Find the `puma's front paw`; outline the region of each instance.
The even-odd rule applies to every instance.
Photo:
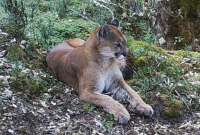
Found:
[[[118,105],[117,107],[116,105],[114,109],[113,107],[113,113],[115,117],[116,120],[118,120],[118,123],[123,124],[127,124],[130,119],[130,115],[126,109],[125,109],[123,105],[119,104]]]
[[[146,116],[153,117],[151,116],[155,113],[154,112],[151,106],[147,104],[140,104],[142,105],[138,105],[136,108],[136,109],[139,113],[144,115]]]
[[[127,124],[130,119],[130,114],[129,113],[123,105],[119,103],[115,103],[117,104],[114,104],[108,108],[106,109],[107,108],[103,108],[108,112],[114,115],[115,119],[116,120],[117,120],[119,124]]]
[[[118,123],[121,124],[127,124],[130,119],[130,115],[128,114],[122,114],[117,116],[118,118]]]

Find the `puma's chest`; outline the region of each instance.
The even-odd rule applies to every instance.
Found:
[[[118,67],[114,67],[100,73],[99,76],[97,83],[97,88],[100,93],[107,92],[109,92],[112,85],[117,82],[117,80],[121,79],[122,78],[122,74],[119,68]]]

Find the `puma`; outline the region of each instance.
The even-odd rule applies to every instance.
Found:
[[[153,115],[153,111],[152,107],[144,102],[141,98],[125,81],[122,74],[120,68],[124,65],[124,61],[126,56],[128,52],[127,45],[127,41],[125,37],[122,33],[118,28],[118,24],[114,19],[115,22],[108,24],[103,25],[94,32],[90,36],[85,42],[79,41],[80,45],[74,46],[73,47],[72,42],[68,41],[60,44],[51,50],[48,54],[46,58],[49,70],[60,80],[64,82],[68,85],[74,87],[77,91],[79,95],[80,100],[88,102],[104,108],[104,110],[114,115],[115,119],[122,124],[126,124],[130,119],[130,115],[126,108],[119,101],[127,102],[140,113],[150,117]]]

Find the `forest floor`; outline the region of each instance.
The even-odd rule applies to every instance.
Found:
[[[131,119],[128,125],[119,125],[114,121],[112,116],[103,111],[103,109],[86,103],[81,102],[75,92],[70,88],[59,82],[54,80],[53,83],[47,81],[45,85],[49,86],[47,90],[38,96],[24,90],[24,91],[13,89],[16,83],[13,84],[13,79],[16,82],[20,82],[21,76],[14,76],[13,70],[20,67],[20,72],[26,74],[30,74],[35,78],[43,76],[44,78],[53,79],[52,77],[45,68],[41,69],[36,68],[32,70],[28,64],[11,62],[7,57],[8,55],[3,56],[6,50],[2,49],[0,51],[0,124],[0,135],[66,135],[140,135],[155,135],[153,134],[162,135],[200,135],[200,112],[194,112],[188,113],[177,119],[167,119],[159,115],[159,110],[155,105],[154,107],[156,115],[152,118],[148,118],[138,115],[131,111]],[[8,41],[4,40],[4,45],[9,45],[14,43],[14,40],[9,39]],[[40,82],[36,81],[36,84],[38,88],[44,89],[43,86],[37,85]],[[28,83],[26,79],[20,85],[25,85]],[[1,33],[1,37],[6,36],[6,33]],[[23,87],[22,88],[30,89],[33,87]],[[193,94],[191,97],[197,95]],[[199,102],[200,104],[200,97]]]

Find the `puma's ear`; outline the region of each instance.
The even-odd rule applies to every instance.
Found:
[[[114,26],[118,28],[120,24],[118,20],[116,19],[110,19],[107,23]]]
[[[105,38],[103,39],[107,38],[109,33],[110,29],[108,25],[104,25],[100,27],[99,31],[97,36],[100,38]]]

